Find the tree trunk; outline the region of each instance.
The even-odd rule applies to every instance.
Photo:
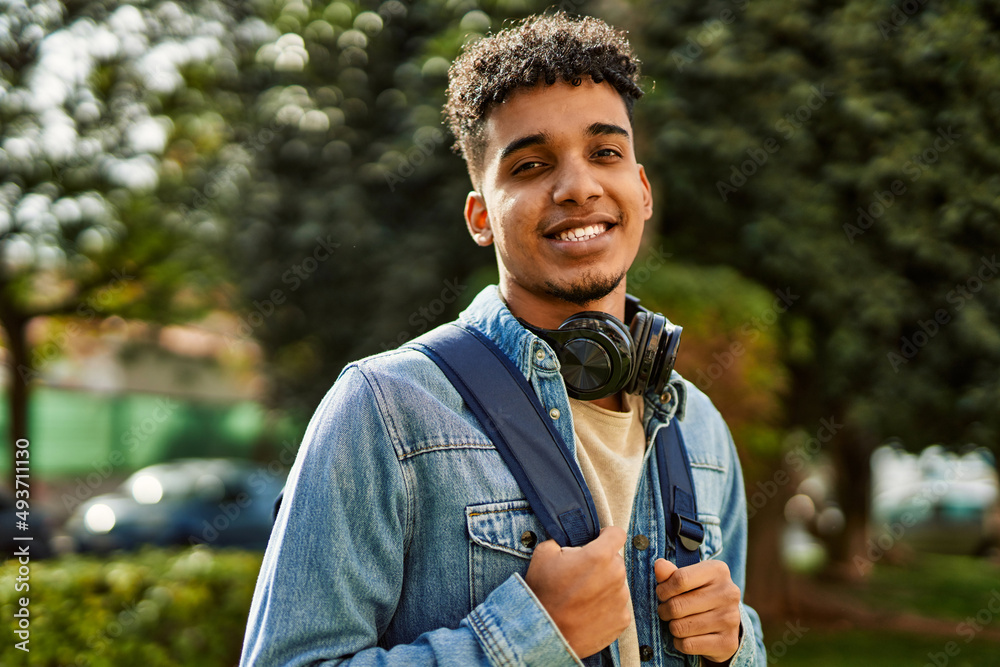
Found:
[[[748,512],[753,512],[749,525],[749,535],[747,561],[746,602],[757,611],[764,625],[780,624],[789,614],[790,582],[781,558],[781,542],[784,523],[783,513],[785,504],[790,494],[789,484],[780,484],[776,482],[783,469],[780,462],[776,467],[776,474],[768,481],[747,486]],[[767,493],[770,484],[777,490],[773,496]],[[761,505],[759,499],[766,499]]]
[[[873,564],[867,556],[866,547],[871,488],[870,456],[873,449],[870,438],[848,425],[838,439],[837,446],[830,449],[836,466],[838,498],[845,518],[844,530],[831,541],[831,572],[841,578],[850,581],[857,581],[867,576]]]

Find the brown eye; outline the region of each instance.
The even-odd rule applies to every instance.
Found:
[[[512,174],[516,175],[522,172],[537,166],[543,165],[543,163],[536,161],[530,161],[521,164],[513,170]]]

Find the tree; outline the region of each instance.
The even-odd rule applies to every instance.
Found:
[[[633,33],[644,55],[651,93],[636,109],[653,150],[645,162],[662,181],[671,210],[659,223],[680,254],[708,264],[730,264],[755,282],[803,295],[780,321],[792,344],[782,357],[791,374],[786,425],[815,435],[823,418],[841,426],[828,446],[839,467],[839,494],[848,528],[833,546],[846,575],[858,576],[851,557],[864,552],[870,451],[892,435],[916,449],[935,442],[958,447],[972,442],[997,448],[1000,418],[1000,281],[996,255],[1000,242],[1000,13],[993,2],[967,2],[956,5],[849,1],[821,4],[789,0],[778,2],[681,2],[665,7],[636,1]]]
[[[158,322],[189,317],[207,304],[207,291],[216,280],[214,263],[206,262],[202,244],[216,226],[210,218],[179,215],[176,192],[184,178],[160,171],[160,160],[171,140],[184,133],[176,129],[169,115],[185,105],[183,69],[198,61],[218,57],[223,52],[217,36],[226,32],[226,14],[207,4],[202,16],[187,14],[171,1],[143,7],[97,2],[20,2],[7,0],[0,21],[0,299],[0,321],[7,339],[10,390],[11,442],[28,437],[27,412],[30,384],[61,351],[66,339],[98,318],[116,313]],[[32,352],[26,333],[29,322],[40,316],[71,317],[61,336]]]
[[[463,42],[498,27],[505,16],[528,13],[530,7],[498,2],[481,11],[474,4],[434,1],[406,4],[391,0],[382,2],[259,5],[264,44],[240,45],[240,89],[219,84],[243,101],[224,117],[234,130],[233,142],[250,148],[252,177],[231,178],[223,173],[207,180],[238,184],[241,195],[232,200],[208,199],[204,207],[231,221],[229,256],[238,275],[234,298],[240,305],[240,336],[259,340],[266,351],[273,379],[271,402],[309,415],[347,362],[394,347],[449,319],[474,295],[468,276],[494,260],[489,252],[474,252],[462,219],[462,203],[470,186],[461,160],[449,152],[451,141],[440,122],[448,67]]]

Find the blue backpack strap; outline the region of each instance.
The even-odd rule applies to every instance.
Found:
[[[409,344],[425,353],[438,365],[460,394],[504,460],[548,534],[562,546],[582,546],[597,537],[600,527],[595,506],[579,468],[523,374],[493,341],[475,329],[456,322],[436,328]]]
[[[669,532],[673,537],[676,548],[676,566],[683,567],[700,562],[700,546],[704,539],[704,526],[699,522],[690,465],[676,417],[658,431],[656,442],[661,492],[665,515],[670,524]]]

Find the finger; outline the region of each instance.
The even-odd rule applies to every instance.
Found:
[[[738,646],[738,641],[735,647],[730,650],[731,639],[722,634],[712,633],[712,634],[683,638],[675,638],[673,643],[675,648],[682,653],[689,655],[703,656],[714,662],[724,662],[730,659]]]
[[[717,603],[712,600],[711,596],[702,595],[697,591],[693,591],[674,596],[661,601],[657,608],[657,613],[662,620],[669,621],[707,612],[716,607]]]
[[[708,560],[678,569],[665,581],[657,586],[657,595],[661,601],[705,586],[715,581],[726,582],[731,582],[731,576],[727,565],[722,561]]]
[[[662,583],[668,579],[678,568],[673,562],[661,558],[654,561],[654,573],[657,583]]]
[[[738,624],[739,606],[741,598],[740,590],[733,582],[716,581],[710,584],[697,589],[666,598],[661,598],[662,602],[657,607],[658,614],[662,620],[667,621],[684,618],[709,611],[714,609],[722,610],[727,614],[726,618],[734,625]]]
[[[595,553],[600,553],[610,556],[617,554],[624,546],[627,536],[625,532],[622,528],[615,526],[609,526],[602,529],[598,537],[593,541],[584,547]]]
[[[739,628],[740,618],[738,609],[713,608],[707,611],[671,620],[668,623],[671,635],[678,638],[691,637],[703,635],[730,632]]]
[[[532,558],[540,556],[544,556],[558,553],[562,549],[554,539],[549,539],[537,544],[532,552]]]

